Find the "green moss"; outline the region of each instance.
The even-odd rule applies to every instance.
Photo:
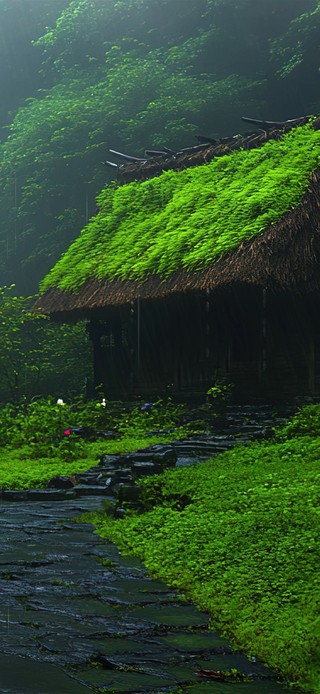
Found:
[[[112,540],[123,550],[139,555],[151,573],[179,589],[212,615],[212,626],[233,638],[236,646],[260,657],[282,675],[315,694],[320,694],[320,622],[319,544],[320,522],[319,503],[320,481],[319,467],[320,439],[304,436],[289,441],[253,444],[247,447],[240,446],[205,463],[169,471],[162,475],[141,482],[147,511],[140,515],[130,515],[120,521],[101,515],[91,516],[100,534]],[[181,510],[176,502],[177,494],[190,500]]]
[[[310,124],[292,130],[279,141],[270,141],[258,149],[237,151],[215,159],[208,164],[180,171],[168,171],[155,178],[141,183],[135,182],[118,187],[107,187],[98,197],[99,211],[41,284],[43,292],[52,285],[68,291],[75,291],[90,277],[104,278],[143,279],[155,273],[164,277],[179,269],[197,270],[208,266],[228,251],[237,247],[242,241],[260,233],[297,205],[306,191],[312,172],[319,166],[320,134]]]

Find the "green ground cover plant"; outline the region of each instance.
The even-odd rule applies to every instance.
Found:
[[[306,191],[312,171],[319,165],[320,132],[313,129],[312,124],[293,129],[280,141],[269,141],[259,148],[247,151],[241,150],[215,159],[208,164],[180,171],[169,171],[144,182],[134,182],[118,187],[107,186],[98,197],[99,213],[94,217],[60,260],[42,282],[42,292],[52,286],[68,291],[75,291],[90,277],[105,278],[138,279],[142,280],[153,274],[159,274],[164,277],[179,269],[198,270],[207,267],[227,252],[235,248],[244,240],[260,233],[297,205]]]
[[[46,486],[49,480],[58,475],[73,476],[85,471],[98,464],[100,456],[104,454],[126,454],[156,443],[168,443],[171,435],[140,436],[124,435],[115,441],[108,441],[86,442],[75,440],[69,441],[46,452],[44,448],[37,451],[34,446],[27,445],[17,448],[8,446],[0,450],[0,489],[17,489],[42,488]]]
[[[124,519],[116,520],[102,513],[85,516],[95,524],[98,534],[115,542],[121,550],[141,557],[150,573],[177,588],[200,607],[211,614],[212,626],[232,638],[235,646],[261,658],[287,680],[314,694],[320,693],[320,579],[319,575],[320,491],[320,433],[315,422],[319,421],[320,409],[318,405],[311,408],[303,408],[288,426],[282,428],[271,441],[239,446],[204,463],[168,471],[140,482],[144,509],[142,513],[128,511]],[[299,420],[309,422],[302,435],[287,436],[288,430]]]
[[[300,408],[294,416],[279,430],[276,433],[278,440],[285,440],[286,438],[290,439],[299,436],[313,436],[317,437],[320,436],[320,408],[319,404],[311,404]]]
[[[141,404],[125,408],[122,402],[111,403],[104,400],[92,400],[87,402],[80,398],[69,403],[58,404],[52,397],[28,401],[23,399],[19,404],[7,404],[0,409],[0,488],[11,489],[26,489],[32,487],[43,487],[55,475],[74,475],[85,471],[98,464],[99,458],[104,454],[124,454],[148,447],[155,443],[166,443],[171,440],[187,436],[189,432],[188,428],[180,425],[181,416],[184,408],[180,405],[176,405],[169,400],[165,403],[159,399],[150,411],[141,412]],[[86,440],[74,434],[63,436],[64,429],[81,426],[103,431],[111,429],[118,433],[118,439],[108,440],[98,436],[95,440]]]

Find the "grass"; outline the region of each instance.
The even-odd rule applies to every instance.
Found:
[[[115,542],[121,550],[141,557],[150,573],[177,588],[202,609],[209,611],[212,625],[233,640],[235,646],[259,657],[287,680],[314,694],[320,694],[320,550],[319,546],[320,526],[320,429],[317,436],[278,437],[274,441],[238,447],[207,462],[185,468],[175,469],[142,481],[144,512],[139,515],[129,512],[125,519],[115,520],[103,514],[86,515],[87,520],[94,522],[100,535]]]
[[[260,233],[297,205],[307,189],[311,174],[319,165],[320,133],[310,124],[295,128],[278,141],[269,141],[259,148],[247,151],[241,150],[216,158],[208,164],[180,171],[169,171],[144,182],[134,182],[118,187],[107,186],[98,197],[99,211],[43,281],[42,291],[54,286],[66,291],[75,291],[91,277],[103,278],[144,279],[153,274],[159,274],[164,277],[179,269],[198,270],[209,266],[226,252],[235,248],[244,240]]]

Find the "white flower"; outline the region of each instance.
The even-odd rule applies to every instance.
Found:
[[[57,405],[64,406],[65,404],[62,398],[58,398],[57,403]]]

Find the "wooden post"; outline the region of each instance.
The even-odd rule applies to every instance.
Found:
[[[139,373],[140,367],[140,356],[141,358],[140,351],[141,331],[141,313],[140,300],[140,296],[138,296],[137,303],[137,370]]]
[[[205,356],[206,360],[210,360],[210,290],[208,287],[206,290],[206,335]]]
[[[131,302],[130,306],[129,323],[129,329],[128,338],[129,346],[130,368],[130,384],[131,388],[133,387],[135,375],[135,368],[134,364],[135,350],[134,343],[135,345],[134,334],[135,310],[134,306],[134,302]]]
[[[267,289],[263,287],[262,292],[262,350],[262,361],[261,363],[263,379],[266,375],[267,369]]]
[[[308,392],[310,395],[314,395],[316,390],[316,333],[317,318],[314,314],[313,308],[311,303],[305,301],[302,308],[305,321],[305,326],[303,327],[305,334],[306,344],[305,355],[307,371],[308,385]]]
[[[87,326],[87,330],[89,337],[92,341],[94,362],[93,368],[94,378],[94,388],[98,387],[102,384],[103,386],[102,363],[101,338],[101,329],[100,322],[95,320],[91,320]]]

